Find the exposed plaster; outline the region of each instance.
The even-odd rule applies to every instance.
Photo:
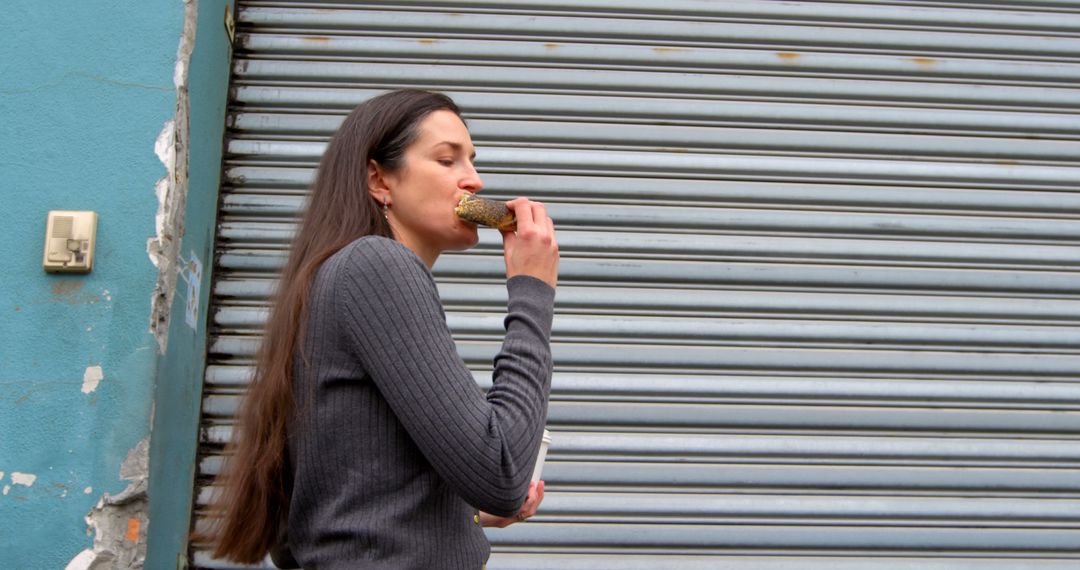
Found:
[[[10,473],[11,484],[4,484],[1,491],[4,496],[8,495],[11,490],[13,485],[20,485],[28,487],[33,486],[37,479],[37,475],[27,473],[15,472]],[[0,470],[0,480],[3,480],[4,476],[4,472]]]
[[[120,478],[129,482],[128,486],[114,497],[106,492],[86,517],[87,535],[94,534],[93,548],[84,550],[69,562],[65,570],[94,570],[143,568],[146,552],[146,542],[149,509],[147,492],[149,467],[149,436],[140,441],[129,453],[120,467]]]
[[[101,366],[91,366],[86,368],[83,378],[83,382],[81,390],[83,394],[89,394],[96,390],[101,380],[104,378]]]
[[[195,43],[197,0],[183,0],[185,13],[184,27],[180,40],[174,72],[174,84],[176,92],[175,118],[166,122],[155,142],[154,150],[166,169],[166,175],[156,183],[155,190],[159,205],[155,221],[156,236],[148,239],[147,250],[150,260],[158,270],[159,276],[152,295],[151,304],[150,331],[158,342],[160,354],[166,350],[171,307],[176,288],[177,274],[182,269],[177,262],[184,230],[184,215],[188,186],[189,101],[188,94],[188,68]]]
[[[12,485],[22,485],[28,487],[33,486],[36,481],[37,476],[33,474],[16,472],[12,472],[11,475]]]

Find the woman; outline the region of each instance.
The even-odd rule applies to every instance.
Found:
[[[529,483],[545,420],[552,367],[549,340],[559,256],[552,222],[543,205],[521,198],[508,202],[517,219],[517,232],[503,232],[508,298],[505,341],[494,362],[493,387],[484,395],[455,349],[430,270],[441,252],[471,248],[478,242],[476,226],[456,218],[452,210],[462,195],[482,190],[472,140],[455,104],[444,95],[405,89],[379,96],[356,107],[334,135],[320,164],[305,216],[293,243],[257,360],[254,381],[239,415],[238,439],[220,482],[223,490],[212,509],[222,517],[210,537],[216,557],[254,564],[286,539],[297,562],[306,568],[482,568],[491,550],[480,525],[503,526],[532,516],[543,497],[543,485]]]

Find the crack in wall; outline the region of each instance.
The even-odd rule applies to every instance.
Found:
[[[165,166],[166,175],[156,183],[155,190],[159,204],[155,222],[156,236],[148,239],[147,250],[150,260],[158,270],[159,276],[152,295],[149,330],[158,342],[159,352],[163,354],[167,346],[171,307],[176,290],[177,276],[182,267],[178,261],[184,229],[184,216],[188,187],[189,101],[188,92],[188,70],[195,43],[197,0],[183,0],[185,13],[184,28],[181,36],[174,73],[174,81],[177,99],[174,119],[166,122],[155,143],[155,153]]]

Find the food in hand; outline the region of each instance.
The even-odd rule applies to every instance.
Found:
[[[505,231],[516,231],[516,220],[513,214],[507,207],[505,203],[478,197],[469,193],[465,193],[455,208],[455,214],[462,219],[473,223],[490,227]]]

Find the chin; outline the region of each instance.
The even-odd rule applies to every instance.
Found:
[[[465,239],[467,249],[476,246],[479,242],[479,230],[478,226],[471,226],[466,226]]]
[[[470,239],[466,240],[461,249],[462,250],[466,250],[470,249],[474,247],[479,243],[479,239],[478,235],[474,232]]]
[[[453,246],[447,249],[451,251],[464,251],[475,247],[479,242],[479,238],[477,228],[467,228],[465,231],[460,233],[456,242]]]

